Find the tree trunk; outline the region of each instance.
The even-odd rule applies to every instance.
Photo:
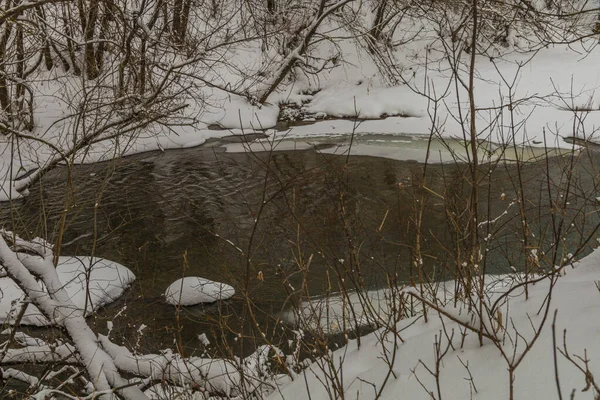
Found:
[[[171,27],[173,39],[176,43],[180,44],[182,41],[180,36],[181,32],[182,21],[181,21],[183,6],[183,0],[174,0],[173,9],[172,27]]]
[[[12,24],[7,22],[5,25],[3,33],[0,39],[0,106],[10,120],[12,115],[11,100],[8,83],[6,76],[5,64],[6,62],[6,46],[12,31]],[[6,9],[11,8],[11,0],[6,0]]]
[[[81,32],[85,32],[87,24],[86,13],[84,5],[83,0],[77,0],[76,4],[78,9]]]
[[[387,5],[387,0],[380,0],[376,12],[374,21],[371,30],[370,34],[374,40],[378,40],[381,36],[383,25],[382,25],[384,18]]]
[[[99,0],[91,0],[90,7],[87,17],[87,23],[85,29],[85,54],[84,56],[87,79],[94,79],[98,77],[100,71],[99,71],[96,59],[95,48],[93,41],[95,37],[95,30],[98,17],[99,7]]]
[[[139,91],[140,95],[143,95],[146,89],[146,39],[143,39],[142,41],[140,53],[141,53],[140,59],[139,82]]]
[[[104,55],[106,48],[106,39],[109,28],[109,25],[112,19],[112,10],[109,2],[103,2],[104,13],[102,17],[100,25],[99,42],[95,54],[95,58],[96,66],[100,72],[103,68],[104,62]]]
[[[42,51],[45,65],[47,70],[51,70],[54,64],[52,59],[51,50],[51,39],[49,38],[44,24],[39,24],[39,29],[41,29],[44,40],[44,46]],[[40,6],[35,8],[35,11],[40,21],[45,21],[45,14],[42,6]]]
[[[18,81],[16,85],[16,99],[17,111],[20,115],[23,111],[25,87],[21,82],[23,81],[25,72],[25,55],[23,39],[23,28],[21,24],[17,25],[16,38],[16,54],[17,58],[16,62],[17,72]]]
[[[182,12],[181,20],[180,35],[180,40],[182,44],[185,40],[189,18],[192,0],[185,0],[185,1]]]
[[[78,63],[74,48],[74,42],[72,38],[72,30],[70,25],[71,15],[70,8],[68,4],[65,9],[66,13],[63,13],[63,23],[67,40],[67,49],[73,70],[74,74],[77,76],[81,75],[81,70]]]

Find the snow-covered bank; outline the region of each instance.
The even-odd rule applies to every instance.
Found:
[[[430,309],[427,323],[421,316],[402,320],[396,326],[397,337],[391,330],[381,329],[361,338],[361,345],[354,339],[348,345],[313,363],[300,379],[282,387],[272,395],[269,399],[328,399],[333,389],[348,397],[364,399],[397,399],[399,393],[410,399],[432,398],[455,399],[536,399],[559,398],[559,389],[563,398],[594,399],[599,395],[597,385],[600,369],[596,361],[600,355],[599,327],[600,313],[600,250],[596,250],[581,261],[565,267],[552,289],[549,277],[530,285],[527,299],[523,287],[510,291],[517,281],[488,292],[488,305],[502,297],[493,317],[484,323],[497,342],[484,338],[483,345],[479,344],[477,334],[464,327],[469,324],[473,327],[479,326],[478,317],[465,306],[440,308],[442,314]],[[515,365],[513,394],[510,398],[509,363]],[[545,311],[549,303],[547,317],[544,322]],[[332,379],[332,371],[336,371],[336,380]],[[557,319],[553,328],[553,316]]]
[[[334,43],[323,42],[315,45],[314,56],[340,61],[313,74],[304,75],[299,68],[290,79],[284,80],[262,105],[251,94],[265,83],[256,77],[275,73],[265,69],[265,57],[277,57],[263,52],[261,40],[248,41],[229,48],[222,57],[228,61],[211,66],[210,76],[201,79],[214,78],[220,85],[206,85],[183,72],[180,85],[194,87],[194,91],[174,100],[173,113],[164,124],[153,123],[136,130],[125,125],[126,135],[120,136],[110,129],[92,140],[93,144],[70,154],[74,142],[87,140],[88,133],[76,123],[80,106],[92,107],[84,92],[94,85],[59,69],[37,72],[30,85],[34,98],[33,130],[24,137],[9,135],[0,137],[0,200],[14,199],[25,193],[28,180],[18,180],[27,173],[60,161],[59,150],[71,162],[94,162],[146,151],[193,147],[209,139],[259,130],[271,135],[284,104],[295,104],[301,118],[357,117],[367,119],[358,123],[341,119],[326,119],[313,125],[296,126],[286,133],[288,138],[358,134],[388,134],[433,135],[437,138],[464,138],[468,111],[467,92],[459,80],[466,80],[465,55],[458,66],[445,47],[449,38],[441,38],[436,27],[420,18],[407,18],[401,21],[392,40],[401,41],[410,36],[411,40],[390,50],[387,71],[359,38],[349,34],[349,28],[330,21],[321,28],[326,32],[336,32],[341,38]],[[598,90],[600,86],[600,52],[593,37],[575,43],[548,45],[532,52],[516,47],[514,36],[507,48],[495,45],[492,56],[476,56],[474,97],[476,106],[478,139],[486,142],[554,147],[571,147],[562,137],[581,136],[593,140],[600,125],[600,116]],[[91,121],[118,117],[131,111],[126,104],[109,117],[92,115]],[[241,86],[245,89],[233,93],[225,88]],[[386,116],[403,116],[399,118],[378,119]],[[101,89],[98,96],[108,95]],[[398,151],[411,152],[410,147]]]
[[[351,330],[355,327],[364,328],[377,328],[387,324],[391,318],[395,318],[399,308],[399,299],[403,292],[403,288],[395,287],[363,291],[353,291],[346,294],[338,293],[333,293],[329,296],[316,296],[303,301],[299,305],[297,309],[292,308],[285,310],[282,314],[282,320],[291,325],[306,330],[323,332],[329,335]],[[512,275],[485,275],[485,291],[488,296],[493,296],[501,294],[512,287],[523,282],[525,277],[521,274]],[[425,292],[434,294],[437,303],[444,306],[452,303],[455,298],[456,281],[443,281],[441,282],[433,282],[425,286]],[[422,313],[422,303],[414,300],[404,305],[403,317]]]
[[[119,298],[135,279],[135,275],[127,268],[115,262],[101,258],[60,256],[56,269],[59,279],[73,304],[80,310],[85,310],[85,314],[89,315],[99,308],[114,301]],[[24,306],[25,296],[23,292],[11,278],[4,277],[0,279],[0,323],[13,323],[19,314],[22,306]],[[20,322],[25,325],[46,326],[50,325],[50,321],[44,316],[36,306],[29,304]],[[40,282],[40,290],[48,290],[43,286]]]
[[[482,56],[477,57],[475,94],[478,113],[479,138],[497,143],[515,142],[541,145],[545,142],[550,147],[566,147],[561,137],[573,135],[574,122],[582,122],[574,129],[592,138],[600,126],[600,109],[595,105],[599,102],[600,73],[596,67],[600,62],[596,38],[581,44],[549,46],[533,54],[513,52],[493,60]],[[350,70],[342,83],[335,81],[330,86],[326,84],[304,107],[308,112],[322,116],[376,118],[383,115],[402,115],[410,117],[363,122],[356,127],[351,121],[326,121],[318,131],[309,127],[295,127],[291,134],[298,137],[319,134],[353,132],[404,133],[428,135],[435,124],[442,128],[435,132],[443,137],[462,137],[463,125],[458,117],[460,108],[466,108],[467,95],[464,89],[455,90],[450,73],[451,67],[447,54],[431,49],[432,65],[427,69],[409,61],[410,52],[399,49],[395,55],[415,74],[408,83],[390,88],[384,87],[377,81],[364,81],[365,70]],[[426,90],[437,93],[444,93],[443,100],[436,108],[426,97]],[[435,46],[434,42],[421,43],[422,47]],[[425,78],[430,86],[422,88]],[[437,110],[435,123],[431,120]]]

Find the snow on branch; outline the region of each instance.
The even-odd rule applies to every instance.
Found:
[[[13,279],[31,301],[52,322],[65,330],[72,341],[74,346],[94,385],[94,391],[100,391],[104,393],[100,398],[105,399],[113,399],[115,390],[123,399],[134,400],[148,399],[136,386],[129,386],[129,382],[122,378],[113,360],[102,348],[99,344],[98,338],[85,321],[84,312],[74,305],[59,278],[53,263],[53,255],[51,251],[51,245],[42,239],[36,239],[28,243],[10,232],[2,231],[0,237],[0,261],[9,277]],[[42,291],[35,277],[41,279],[48,291]],[[13,249],[8,245],[7,240],[11,242]]]
[[[261,103],[265,103],[270,95],[279,85],[292,68],[297,60],[307,49],[313,36],[321,24],[328,16],[347,4],[355,0],[341,0],[326,8],[324,8],[325,0],[322,0],[318,11],[313,22],[307,27],[305,36],[301,38],[299,45],[295,48],[282,60],[280,68],[272,74],[272,78],[266,82],[266,88],[259,92],[258,101]]]

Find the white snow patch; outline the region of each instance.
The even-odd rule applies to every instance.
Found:
[[[127,268],[115,262],[100,258],[86,256],[82,257],[61,256],[56,268],[60,282],[65,285],[65,289],[74,305],[81,310],[85,309],[85,314],[89,315],[100,307],[109,303],[119,298],[135,279],[135,275]],[[2,277],[0,281],[0,323],[13,323],[18,315],[22,306],[26,304],[25,294],[10,277]],[[46,326],[51,324],[34,305],[29,304],[21,321],[25,325]],[[43,286],[40,282],[40,290],[48,290]]]
[[[534,343],[516,369],[514,379],[514,398],[531,399],[558,398],[555,374],[559,375],[562,398],[568,398],[570,393],[576,393],[578,399],[594,399],[597,395],[593,388],[586,387],[585,359],[589,359],[590,376],[597,377],[600,373],[596,361],[600,353],[598,320],[600,316],[600,248],[579,262],[566,266],[554,285],[547,319],[542,323],[551,283],[549,278],[530,285],[527,297],[522,287],[508,292],[521,279],[496,281],[486,293],[488,306],[501,299],[492,321],[486,313],[483,322],[498,342],[486,339],[480,344],[476,333],[461,334],[466,330],[455,321],[475,327],[479,326],[477,314],[460,301],[456,308],[451,303],[446,306],[442,297],[439,308],[445,315],[429,309],[427,322],[420,316],[388,322],[395,325],[395,329],[383,328],[361,338],[360,342],[351,339],[347,345],[325,357],[318,359],[303,373],[303,377],[277,389],[268,399],[304,400],[310,394],[312,400],[328,399],[332,387],[330,371],[338,371],[336,377],[344,382],[343,391],[348,397],[364,399],[398,399],[398,392],[406,399],[423,399],[439,390],[444,399],[505,399],[509,397],[509,379],[506,360],[502,354],[508,355],[509,359],[521,357],[528,343]],[[554,345],[564,351],[566,343],[569,355],[585,369],[581,372],[559,351],[553,352]],[[556,312],[555,341],[552,327],[554,312]],[[436,344],[440,345],[441,353],[436,353]],[[432,373],[438,365],[437,379]],[[438,354],[442,359],[436,364]]]
[[[411,300],[407,293],[413,288],[407,287],[393,287],[359,292],[353,291],[346,294],[340,293],[334,293],[329,296],[315,296],[301,302],[297,309],[292,308],[284,311],[281,315],[282,320],[289,324],[313,331],[322,331],[328,334],[333,334],[352,330],[356,327],[378,327],[388,323],[400,308],[400,295],[405,293],[403,308],[406,314],[417,315],[422,311],[421,302]],[[525,279],[524,275],[518,273],[509,275],[486,275],[485,280],[486,294],[491,295],[501,293],[516,283],[521,282]],[[449,304],[454,297],[455,281],[443,281],[428,285],[424,290],[428,293],[435,293],[439,304],[444,305]],[[448,309],[444,311],[451,313]]]
[[[166,290],[164,295],[166,300],[169,304],[177,305],[188,306],[204,303],[211,303],[220,300],[225,300],[232,297],[235,293],[234,288],[226,284],[198,277],[185,277],[173,282]]]
[[[416,95],[406,86],[385,87],[377,86],[372,86],[368,83],[364,83],[355,86],[347,87],[334,86],[323,90],[315,95],[313,99],[305,110],[311,113],[324,113],[330,116],[339,117],[354,117],[368,119],[374,119],[386,116],[394,116],[399,115],[417,117],[422,117],[426,115],[427,101],[424,97]]]
[[[271,128],[276,124],[279,111],[279,107],[275,105],[265,104],[266,105],[256,104],[252,104],[246,99],[236,96],[230,96],[218,104],[218,106],[209,106],[204,114],[202,122],[208,125],[212,124],[216,124],[225,129],[246,129],[261,130]]]
[[[198,338],[201,343],[206,347],[210,345],[210,342],[206,334],[205,333],[201,333],[203,334],[198,335]]]

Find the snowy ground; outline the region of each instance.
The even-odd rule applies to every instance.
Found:
[[[477,335],[445,316],[430,309],[428,323],[421,316],[402,320],[397,325],[397,341],[392,332],[381,329],[361,338],[361,346],[354,339],[346,346],[333,352],[330,356],[314,362],[308,370],[296,379],[271,395],[270,399],[330,399],[329,391],[340,388],[346,398],[373,399],[381,391],[381,399],[397,399],[399,394],[408,399],[508,399],[536,399],[559,398],[596,399],[600,372],[600,326],[600,250],[596,250],[580,262],[566,268],[553,289],[549,306],[550,279],[545,279],[529,287],[528,300],[522,287],[507,295],[499,308],[502,318],[484,321],[498,343],[486,338],[480,346]],[[459,321],[478,327],[477,318],[459,305],[458,309],[447,305],[442,311]],[[522,358],[516,369],[513,397],[509,397],[509,384],[508,363]],[[489,292],[491,304],[517,283],[513,283]],[[590,359],[587,379],[584,359]],[[579,370],[565,355],[569,356],[583,371]],[[555,329],[551,326],[556,312]],[[332,382],[333,371],[338,374]],[[543,321],[548,306],[547,319]]]

